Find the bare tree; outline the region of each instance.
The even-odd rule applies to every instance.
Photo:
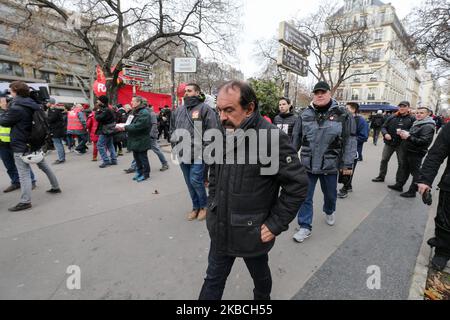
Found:
[[[195,76],[195,80],[200,86],[205,93],[212,94],[218,89],[223,82],[228,80],[237,79],[243,80],[243,73],[230,66],[222,64],[212,61],[206,61],[200,60],[197,70],[198,70]]]
[[[426,56],[431,62],[435,64],[436,69],[439,69],[440,76],[447,77],[450,75],[448,71],[450,67],[450,1],[446,0],[426,0],[419,7],[415,7],[406,19],[408,29],[411,35],[412,44],[411,48],[413,53]]]
[[[279,66],[277,62],[278,50],[280,45],[276,37],[268,40],[259,40],[255,42],[256,49],[255,58],[260,62],[262,66],[262,70],[260,75],[260,79],[273,80],[281,90],[283,89],[285,82],[287,78],[287,71]]]
[[[174,1],[154,0],[146,1],[142,4],[136,0],[129,0],[125,5],[123,0],[79,0],[75,1],[53,0],[28,0],[29,16],[29,21],[33,14],[44,11],[69,27],[72,37],[59,39],[47,38],[47,45],[57,47],[71,53],[89,53],[101,68],[107,79],[106,88],[111,101],[115,101],[118,87],[118,76],[123,67],[122,60],[132,58],[138,61],[144,61],[160,59],[169,62],[171,57],[159,55],[160,50],[168,45],[180,42],[185,44],[190,40],[197,40],[207,47],[215,54],[227,47],[233,52],[233,28],[238,25],[236,14],[237,6],[234,0],[187,0],[182,2]]]

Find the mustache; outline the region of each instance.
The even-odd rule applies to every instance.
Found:
[[[221,122],[223,127],[230,127],[235,128],[235,125],[231,122],[227,120],[225,120]]]

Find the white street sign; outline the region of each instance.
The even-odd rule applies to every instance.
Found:
[[[195,73],[197,69],[197,59],[195,58],[175,58],[174,61],[174,71],[177,73]]]
[[[311,45],[311,41],[309,37],[303,33],[299,31],[293,26],[286,22],[281,22],[279,29],[279,41],[294,50],[297,51],[303,55],[308,56],[310,55]]]
[[[149,79],[152,77],[152,73],[148,72],[150,71],[145,71],[136,69],[124,68],[123,70],[123,74],[126,76],[140,78],[145,79]]]
[[[127,66],[136,67],[144,69],[150,70],[152,69],[152,65],[147,63],[140,62],[134,61],[128,59],[124,59],[123,58],[122,63]]]

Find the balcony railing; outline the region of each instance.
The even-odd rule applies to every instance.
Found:
[[[359,100],[359,96],[357,95],[352,95],[351,98],[351,100]]]
[[[375,95],[374,94],[372,95],[369,94],[367,100],[375,100]]]

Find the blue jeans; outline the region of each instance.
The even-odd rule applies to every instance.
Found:
[[[307,196],[300,208],[297,215],[299,225],[303,228],[312,229],[313,209],[313,200],[315,188],[318,179],[319,179],[322,191],[324,196],[324,201],[323,210],[328,216],[334,213],[336,209],[337,191],[337,174],[330,174],[326,175],[320,174],[314,174],[308,173],[309,183]]]
[[[192,201],[194,210],[208,207],[207,206],[207,197],[206,190],[204,184],[204,163],[196,164],[187,164],[181,163],[180,166],[184,176]]]
[[[237,257],[232,256],[218,255],[210,249],[208,257],[208,263],[207,274],[199,296],[199,300],[221,300],[225,286],[226,281],[236,258]],[[243,258],[253,280],[254,284],[254,289],[253,291],[255,300],[270,300],[270,295],[272,287],[272,281],[270,269],[268,263],[268,253],[260,256],[249,258]]]
[[[18,172],[17,168],[15,164],[14,156],[14,152],[12,150],[9,146],[1,146],[0,149],[0,156],[3,162],[11,181],[12,186],[13,185],[20,185],[20,181]],[[37,182],[36,181],[33,171],[30,168],[30,174],[32,182],[33,183]]]
[[[59,161],[65,161],[65,152],[62,140],[62,138],[52,138],[52,140],[56,150],[57,150],[58,158]]]
[[[157,141],[157,139],[151,138],[151,149],[158,157],[162,165],[166,165],[167,163],[167,161],[164,155],[161,150],[159,145]]]
[[[139,152],[133,151],[133,155],[137,172],[139,176],[143,176],[145,178],[149,178],[150,172],[150,167],[147,154],[147,151],[141,152]]]
[[[97,147],[103,162],[104,163],[108,164],[112,163],[117,162],[117,157],[115,151],[113,140],[113,136],[107,135],[99,135],[99,138],[97,143]],[[107,151],[111,152],[110,153],[110,158],[108,155]]]

